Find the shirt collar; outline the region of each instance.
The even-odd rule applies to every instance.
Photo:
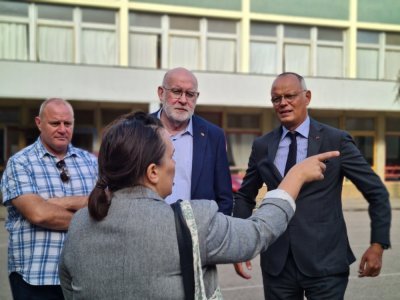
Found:
[[[38,154],[39,158],[40,157],[50,156],[55,157],[55,155],[49,152],[43,144],[41,140],[40,136],[39,136],[36,142],[36,147]],[[79,156],[79,153],[76,148],[69,144],[67,150],[66,154],[65,154],[64,158],[72,156]]]
[[[298,126],[295,131],[299,134],[305,138],[308,138],[309,134],[310,126],[310,119],[308,115],[303,122],[303,123]],[[288,129],[283,126],[282,125],[282,130],[281,141],[286,136],[289,131]]]

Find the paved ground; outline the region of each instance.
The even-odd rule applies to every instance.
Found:
[[[357,278],[357,269],[360,257],[368,246],[369,242],[369,220],[366,209],[366,202],[359,199],[350,199],[345,201],[344,206],[344,212],[351,244],[357,260],[351,267],[351,271],[349,284],[345,298],[347,300],[400,300],[400,199],[392,200],[393,215],[392,230],[392,249],[385,251],[383,269],[380,276],[376,278]],[[253,262],[253,278],[249,281],[239,278],[235,273],[231,265],[219,266],[219,270],[220,284],[225,300],[236,300],[240,299],[263,300],[262,281],[259,266],[258,257]],[[0,207],[0,299],[5,300],[11,300],[7,276],[7,233],[4,227],[4,209]]]
[[[363,252],[367,249],[369,241],[369,220],[367,216],[367,212],[359,210],[345,211],[345,214],[351,246],[358,260],[351,266],[351,271],[349,283],[345,296],[345,300],[396,300],[400,299],[400,216],[400,209],[393,210],[392,239],[392,248],[384,253],[383,268],[380,276],[376,278],[357,278],[357,269],[359,260]],[[247,281],[239,278],[235,273],[232,266],[219,266],[220,276],[220,283],[225,300],[234,300],[245,299],[260,300],[264,299],[263,295],[262,282],[258,258],[253,261],[253,279]]]

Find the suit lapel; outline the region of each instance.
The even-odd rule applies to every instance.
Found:
[[[307,157],[320,153],[320,149],[322,142],[322,137],[323,139],[321,126],[319,123],[312,119],[310,119],[310,128],[308,142],[308,146]]]
[[[273,134],[271,139],[268,143],[268,159],[273,162],[275,159],[276,153],[278,149],[279,143],[281,137],[282,131],[281,126],[273,130]]]
[[[272,174],[274,175],[276,180],[279,182],[282,180],[282,177],[275,165],[274,162],[279,145],[280,140],[282,132],[282,129],[280,125],[279,127],[273,130],[273,134],[271,140],[267,142],[267,147],[268,157],[267,161],[269,166],[269,169],[272,170]]]
[[[193,127],[193,155],[192,170],[191,191],[191,195],[196,188],[198,183],[201,172],[202,167],[204,163],[205,151],[208,139],[208,128],[195,116],[192,117]]]

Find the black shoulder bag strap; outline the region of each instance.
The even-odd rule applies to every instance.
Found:
[[[174,212],[176,229],[180,258],[180,262],[183,280],[184,291],[186,300],[194,300],[195,285],[194,280],[193,252],[191,234],[184,217],[182,212],[180,202],[183,200],[179,200],[171,205]]]

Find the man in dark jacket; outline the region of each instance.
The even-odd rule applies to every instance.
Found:
[[[159,118],[170,135],[175,148],[174,158],[176,163],[176,169],[172,194],[164,200],[168,203],[172,203],[180,199],[208,199],[217,201],[220,213],[231,215],[233,203],[232,187],[227,155],[226,139],[222,129],[198,116],[194,115],[195,106],[199,95],[197,80],[193,73],[183,68],[176,68],[166,72],[161,86],[158,87],[158,95],[162,105],[159,111],[152,114]]]
[[[276,78],[271,88],[271,101],[282,126],[259,138],[254,141],[247,171],[240,189],[235,197],[234,216],[244,218],[249,217],[255,205],[255,198],[260,187],[265,183],[269,190],[276,189],[289,167],[289,161],[298,162],[309,156],[319,153],[336,150],[340,151],[340,157],[328,160],[324,180],[304,185],[298,197],[295,215],[284,234],[265,252],[261,254],[261,263],[265,296],[268,300],[281,299],[318,299],[343,299],[348,281],[349,265],[356,261],[348,241],[347,232],[342,210],[342,202],[341,198],[343,178],[351,180],[369,203],[369,212],[371,220],[371,233],[370,246],[363,255],[359,267],[359,276],[378,276],[381,270],[383,249],[390,247],[390,235],[391,211],[388,192],[379,177],[375,174],[358,149],[350,135],[343,131],[317,122],[308,116],[307,107],[311,99],[311,91],[307,90],[303,77],[295,73],[283,73]],[[242,264],[236,264],[235,268],[239,275],[248,279],[249,275],[243,270]]]

